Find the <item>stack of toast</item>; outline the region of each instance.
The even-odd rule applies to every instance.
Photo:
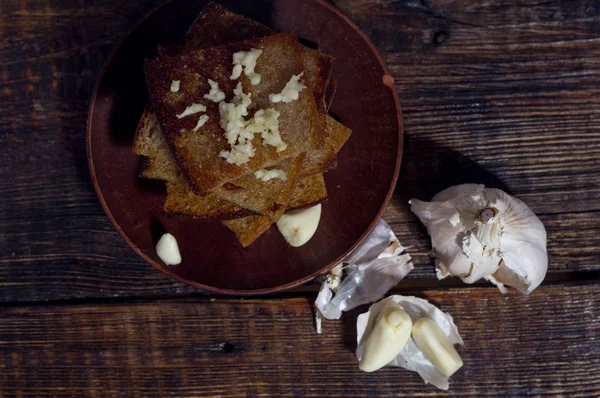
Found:
[[[337,154],[351,135],[351,131],[329,115],[328,110],[335,92],[335,81],[330,77],[334,59],[318,51],[300,45],[293,31],[280,33],[211,2],[200,14],[187,33],[182,44],[174,48],[159,48],[159,56],[145,62],[145,71],[150,100],[138,125],[133,146],[134,152],[142,157],[141,178],[164,180],[168,191],[163,210],[168,214],[188,216],[204,219],[220,218],[223,224],[233,232],[244,247],[249,246],[287,211],[310,207],[327,199],[327,193],[323,173],[337,166]],[[224,154],[235,149],[223,124],[223,102],[239,101],[240,88],[251,100],[246,120],[267,109],[278,114],[276,129],[282,141],[279,146],[267,145],[259,133],[250,140],[253,145],[251,156],[244,162],[230,161]],[[259,82],[246,72],[233,79],[234,54],[245,54],[254,51],[260,51],[253,70],[261,77]],[[274,102],[271,95],[284,92],[294,76],[302,88],[292,100]],[[207,94],[216,87],[223,99],[220,104]],[[284,177],[267,179],[259,176],[270,173]]]

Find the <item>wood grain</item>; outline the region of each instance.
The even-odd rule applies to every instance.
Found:
[[[381,50],[395,79],[403,105],[406,142],[398,190],[385,216],[419,265],[410,278],[433,278],[432,265],[427,255],[430,248],[426,234],[405,203],[411,198],[429,199],[438,190],[460,182],[479,182],[505,189],[526,201],[547,225],[551,272],[600,270],[600,38],[600,6],[595,1],[549,2],[516,2],[425,0],[396,1],[337,0],[332,2],[357,23]],[[102,211],[91,186],[84,153],[84,135],[87,107],[98,72],[116,41],[160,0],[55,3],[39,0],[24,2],[9,0],[0,4],[0,117],[0,241],[0,301],[21,301],[186,294],[195,291],[166,278],[136,257],[118,235]]]
[[[560,2],[501,2],[487,1],[459,2],[444,0],[422,1],[385,1],[337,0],[335,4],[365,30],[384,54],[397,85],[404,112],[406,140],[404,160],[399,188],[408,195],[427,199],[444,187],[463,182],[480,182],[503,188],[527,202],[536,213],[547,214],[600,210],[600,48],[600,7],[597,2],[586,1]]]
[[[600,290],[598,285],[542,288],[529,296],[514,294],[503,296],[493,289],[475,289],[416,292],[453,315],[466,344],[458,349],[466,365],[452,378],[450,391],[444,392],[424,383],[417,374],[392,367],[369,375],[358,370],[354,352],[356,344],[355,320],[359,310],[346,314],[341,321],[324,321],[322,336],[315,333],[310,299],[266,300],[175,300],[108,305],[48,305],[0,308],[0,360],[4,364],[0,380],[0,395],[117,397],[126,396],[226,396],[230,397],[363,396],[503,396],[546,395],[590,397],[600,395],[600,377],[596,370],[600,363],[600,351],[596,343],[600,336]]]

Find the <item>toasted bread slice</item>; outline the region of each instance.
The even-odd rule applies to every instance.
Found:
[[[264,37],[275,34],[277,32],[251,19],[235,13],[215,2],[210,2],[202,11],[193,23],[186,34],[182,47],[176,51],[181,52],[220,46],[224,44],[238,42],[254,38]]]
[[[228,217],[237,217],[248,215],[249,211],[224,200],[220,200],[213,195],[202,196],[194,194],[185,182],[177,179],[180,175],[174,161],[170,160],[175,172],[165,174],[163,168],[155,169],[153,166],[162,162],[152,162],[150,168],[143,171],[142,175],[147,178],[159,178],[167,180],[167,198],[164,209],[167,213],[192,216],[201,218]],[[291,210],[311,206],[324,200],[328,196],[322,174],[302,177],[291,195],[291,200],[287,207]],[[351,135],[351,130],[333,118],[329,116],[327,120],[329,130],[337,153],[342,147]],[[134,148],[139,154],[148,155],[154,150],[151,142]],[[168,159],[172,157],[170,151],[157,151]],[[164,142],[162,135],[155,132],[154,139]],[[160,160],[162,156],[155,156],[148,159]],[[156,122],[145,125],[151,127],[156,127]],[[150,173],[159,173],[157,177]],[[145,133],[143,137],[151,136]],[[161,163],[168,164],[169,160]]]
[[[284,159],[312,150],[322,148],[325,131],[319,131],[319,115],[312,94],[306,90],[301,91],[298,100],[288,103],[271,104],[268,97],[270,93],[280,92],[292,76],[300,74],[304,69],[296,36],[292,31],[257,39],[183,54],[177,57],[163,56],[145,62],[146,78],[152,105],[156,113],[164,135],[179,166],[191,187],[196,193],[205,194],[225,183],[261,168],[272,166]],[[209,90],[207,79],[215,80],[230,99],[237,80],[230,80],[233,54],[239,51],[248,51],[253,48],[264,50],[257,62],[256,71],[266,77],[253,87],[245,75],[240,76],[245,92],[251,92],[256,109],[275,108],[279,113],[279,128],[281,136],[288,148],[278,153],[275,147],[262,145],[260,137],[254,137],[255,154],[245,165],[228,164],[219,154],[230,149],[219,123],[220,119],[218,105],[203,97]],[[180,118],[176,117],[192,104],[202,104],[207,107],[205,114],[210,119],[196,132],[192,131],[199,119],[198,114]],[[170,92],[171,83],[177,79],[181,82],[179,92]]]
[[[260,236],[269,229],[273,222],[271,219],[265,216],[255,215],[235,219],[225,220],[222,223],[233,232],[243,247],[248,247]]]
[[[184,45],[178,50],[182,52],[203,49],[276,34],[278,32],[251,19],[235,13],[215,2],[211,2],[204,9],[191,26],[184,39]],[[314,94],[317,107],[322,114],[326,114],[326,106],[325,95],[333,66],[334,58],[318,51],[301,45],[301,54],[305,67],[305,71]]]
[[[204,8],[202,12],[192,25],[185,37],[183,46],[177,48],[164,50],[160,53],[171,54],[212,47],[258,37],[262,37],[274,34],[275,31],[257,22],[238,14],[234,13],[217,3],[211,2]],[[325,90],[327,90],[334,58],[323,54],[318,51],[302,46],[302,54],[306,75],[315,96],[315,101],[318,109],[323,116],[326,114]],[[308,174],[326,170],[326,158],[331,158],[331,143],[329,137],[325,135],[324,151],[311,151],[305,160],[305,170],[302,174]]]
[[[272,169],[277,169],[285,173],[285,180],[278,178],[274,178],[270,180],[257,182],[257,177],[253,174],[241,177],[235,180],[235,187],[229,187],[230,184],[216,188],[212,193],[212,195],[259,214],[264,215],[275,221],[279,219],[285,210],[299,178],[302,162],[305,154],[301,154],[300,156],[286,160],[271,168]]]
[[[351,130],[342,124],[332,117],[328,116],[327,120],[327,124],[328,132],[332,140],[333,145],[335,150],[335,155],[329,161],[327,169],[329,170],[333,169],[337,167],[337,154],[350,137],[352,132]]]
[[[133,151],[139,155],[143,155],[143,160],[140,172],[140,176],[144,178],[176,182],[180,184],[187,184],[179,168],[161,131],[156,115],[152,112],[151,107],[147,106],[143,113],[136,130],[136,134],[133,146]]]
[[[277,32],[253,20],[232,12],[226,8],[212,1],[205,8],[192,25],[185,37],[182,51],[212,47],[227,43],[233,43],[251,38],[268,36]],[[333,66],[334,58],[310,48],[301,45],[301,55],[305,68],[305,72],[314,95],[317,108],[322,116],[318,129],[325,128],[324,118],[327,112],[327,105],[325,97]],[[329,135],[325,134],[323,149],[308,151],[304,164],[302,174],[313,174],[323,172],[328,169],[328,165],[334,154],[332,143]]]
[[[336,155],[342,148],[346,143],[352,134],[352,130],[345,126],[334,118],[328,115],[327,120],[327,127],[333,143]]]
[[[327,191],[324,179],[323,174],[314,174],[316,175],[305,176],[300,179],[291,196],[291,199],[287,206],[287,210],[295,210],[313,206],[324,201],[327,197]]]
[[[150,122],[137,129],[141,136],[133,150],[146,157],[140,174],[145,178],[164,179],[167,183],[167,197],[164,207],[165,212],[202,218],[227,217],[233,217],[251,214],[255,212],[277,220],[283,212],[285,205],[289,200],[295,184],[299,176],[303,155],[282,162],[272,168],[282,169],[286,174],[288,180],[273,179],[267,182],[260,181],[252,174],[238,178],[228,185],[234,185],[236,189],[228,189],[223,186],[216,189],[214,193],[203,196],[195,195],[183,178],[162,135],[153,115],[141,119]]]
[[[327,171],[329,160],[335,156],[332,140],[327,131],[326,123],[327,111],[326,96],[327,86],[329,81],[334,59],[330,57],[323,57],[318,51],[304,47],[302,49],[305,71],[310,81],[319,113],[321,117],[319,119],[319,129],[325,129],[324,142],[322,149],[307,152],[305,163],[302,173],[306,175],[321,173]]]
[[[151,112],[149,117],[142,119],[141,123],[146,120],[150,122],[138,128],[139,137],[134,148],[137,154],[148,156],[150,162],[144,163],[147,167],[142,170],[142,177],[167,180],[167,197],[164,207],[165,213],[205,218],[225,217],[230,218],[245,216],[251,214],[252,212],[225,200],[221,200],[213,194],[202,196],[193,193],[181,175],[177,166],[159,129],[158,124]],[[292,209],[311,206],[325,199],[327,195],[322,175],[313,175],[302,177],[291,195],[292,202],[287,206]],[[254,175],[250,175],[236,180],[232,183],[245,193],[257,188],[253,180],[249,182],[244,180]],[[284,203],[287,199],[283,196],[278,203]],[[250,199],[255,195],[249,195]]]
[[[164,204],[164,210],[167,214],[189,216],[205,219],[216,218],[233,218],[247,216],[253,214],[250,210],[237,206],[234,204],[220,199],[213,195],[202,196],[194,194],[186,183],[181,183],[166,181],[167,191],[167,198]]]

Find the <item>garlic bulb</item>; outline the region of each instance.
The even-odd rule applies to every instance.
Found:
[[[473,283],[483,278],[497,285],[502,292],[506,292],[504,285],[514,287],[523,293],[528,294],[540,285],[546,274],[548,263],[546,248],[546,231],[541,221],[523,202],[498,189],[487,188],[483,185],[473,184],[463,184],[446,189],[434,196],[431,202],[426,202],[415,199],[410,200],[411,209],[425,225],[431,238],[437,273],[439,280],[450,275],[458,276],[466,283]]]

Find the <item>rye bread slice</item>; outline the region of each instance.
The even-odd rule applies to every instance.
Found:
[[[145,62],[146,78],[152,105],[156,113],[163,133],[179,166],[190,186],[196,193],[205,194],[217,187],[258,169],[274,165],[283,160],[301,153],[323,147],[323,131],[319,131],[319,115],[312,93],[307,90],[301,91],[298,100],[288,103],[272,104],[268,98],[269,94],[280,92],[292,76],[299,74],[304,70],[296,37],[293,31],[188,53],[177,56],[163,56]],[[215,80],[230,99],[238,80],[230,80],[233,54],[239,51],[248,51],[254,48],[263,50],[255,70],[264,77],[259,84],[253,86],[244,74],[240,79],[246,93],[251,93],[255,109],[275,108],[279,113],[279,128],[282,139],[289,147],[280,153],[273,147],[262,144],[260,136],[254,138],[255,155],[244,165],[231,164],[219,156],[219,152],[231,149],[219,124],[220,119],[218,105],[203,97],[209,90],[207,79]],[[197,132],[192,131],[201,115],[195,114],[180,119],[176,116],[193,103],[207,106],[204,114],[210,118]],[[171,82],[180,80],[179,92],[170,92]]]
[[[222,223],[233,232],[240,243],[244,247],[248,247],[259,237],[266,231],[268,230],[273,223],[271,219],[265,216],[257,215],[254,215],[245,217],[223,221]]]
[[[149,159],[156,160],[149,164],[149,167],[142,171],[142,176],[146,178],[155,178],[167,180],[167,198],[164,209],[166,213],[191,216],[201,218],[227,217],[231,218],[245,216],[252,212],[221,199],[213,195],[200,196],[193,193],[187,184],[182,178],[175,163],[172,159],[171,151],[156,151],[157,144],[154,140],[164,143],[164,139],[159,130],[149,134],[145,129],[138,129],[144,138],[134,149],[141,155],[147,155]],[[301,177],[291,196],[291,200],[287,208],[291,210],[312,206],[326,199],[327,193],[322,173]],[[337,153],[342,147],[351,135],[351,130],[333,118],[329,116],[327,120],[329,130]],[[173,164],[169,172],[165,173],[163,168],[156,168],[155,165]],[[158,129],[155,122],[144,125],[146,129]],[[169,161],[160,161],[162,157]],[[149,142],[144,141],[150,136]],[[157,176],[151,173],[157,173]]]
[[[313,206],[324,201],[327,197],[327,191],[324,179],[323,174],[313,174],[315,175],[304,176],[300,178],[291,196],[291,199],[287,206],[287,210],[295,210]]]
[[[164,204],[164,211],[169,214],[174,215],[190,216],[203,219],[220,218],[236,218],[251,215],[251,211],[243,208],[212,195],[203,196],[194,194],[186,183],[181,183],[166,181],[167,193],[167,198]]]
[[[347,127],[337,120],[331,116],[327,116],[327,127],[333,143],[335,153],[337,154],[339,152],[349,139],[353,131]]]
[[[172,55],[174,50],[180,53],[200,49],[215,47],[230,43],[277,34],[278,32],[251,19],[235,13],[215,2],[210,2],[202,11],[193,23],[185,36],[183,45],[179,48],[171,50]],[[307,76],[314,94],[317,107],[322,113],[326,114],[325,94],[335,58],[305,46],[300,46]]]
[[[187,184],[179,168],[161,131],[156,115],[152,112],[151,107],[147,106],[142,115],[137,127],[133,147],[133,152],[144,157],[140,169],[140,176],[144,178],[176,182],[180,184]]]
[[[169,49],[163,49],[160,53],[172,54],[213,47],[259,37],[271,35],[277,32],[253,20],[233,12],[214,2],[210,2],[203,10],[191,26],[186,35],[182,46]],[[325,92],[329,87],[328,83],[333,65],[334,58],[307,47],[301,46],[302,58],[305,65],[305,71],[315,98],[316,105],[324,120],[328,103],[325,98]],[[305,160],[303,174],[311,174],[326,171],[328,161],[332,156],[332,148],[330,139],[325,133],[324,138],[324,145],[322,150],[309,151]],[[322,123],[320,128],[325,128]]]
[[[216,188],[212,193],[214,196],[267,217],[274,221],[278,220],[285,210],[300,176],[300,171],[304,157],[304,153],[294,158],[288,159],[271,168],[267,168],[267,170],[274,169],[281,170],[285,175],[285,180],[278,178],[274,178],[270,180],[256,182],[257,178],[253,173],[236,179],[233,184],[228,184]]]
[[[230,43],[253,37],[263,37],[277,32],[251,19],[235,13],[216,3],[210,2],[192,25],[186,35],[182,51],[187,51],[198,48],[206,48],[222,44],[224,40]],[[327,90],[332,88],[328,84],[335,59],[316,50],[305,46],[301,46],[301,54],[305,68],[305,72],[314,95],[317,108],[322,117],[320,121],[320,129],[325,128],[324,121],[329,103],[325,97]],[[332,143],[330,137],[325,133],[323,149],[308,151],[305,159],[302,173],[303,175],[320,173],[328,170],[330,162],[334,155]],[[328,92],[331,96],[328,100],[332,99],[333,92]]]
[[[190,27],[184,38],[184,42],[180,48],[172,49],[168,51],[179,53],[192,50],[201,49],[220,46],[224,44],[238,42],[250,39],[268,36],[278,32],[261,24],[251,19],[231,11],[225,7],[215,2],[210,2],[202,11]]]
[[[210,2],[192,25],[185,37],[182,51],[187,51],[198,48],[206,48],[219,45],[225,40],[229,43],[244,40],[251,37],[263,37],[277,32],[253,20],[233,12],[214,2]],[[328,103],[326,102],[325,97],[333,66],[334,58],[318,51],[301,45],[301,55],[305,68],[305,72],[314,95],[317,108],[321,116],[319,129],[324,129]],[[328,135],[324,133],[324,144],[321,149],[308,151],[304,163],[302,175],[321,173],[328,169],[328,165],[334,154],[332,143]]]

